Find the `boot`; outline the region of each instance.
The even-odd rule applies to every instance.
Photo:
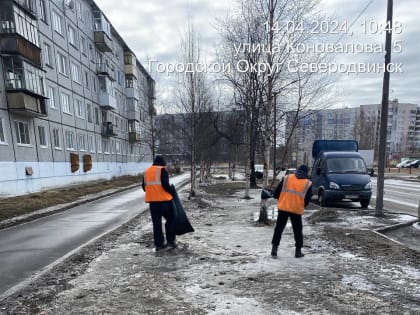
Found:
[[[274,245],[272,245],[271,256],[273,257],[277,257],[277,254],[278,246]]]
[[[295,253],[295,258],[299,258],[304,257],[304,255],[301,251],[301,248],[296,248]]]

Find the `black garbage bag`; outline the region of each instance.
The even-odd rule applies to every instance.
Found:
[[[194,232],[194,229],[191,224],[189,220],[181,203],[178,195],[174,186],[172,184],[171,186],[171,193],[173,197],[172,204],[173,210],[174,208],[174,230],[176,235],[182,235],[187,233]]]
[[[264,200],[271,198],[273,198],[273,191],[266,189],[262,189],[261,194],[261,199]]]

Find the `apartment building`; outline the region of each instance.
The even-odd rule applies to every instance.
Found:
[[[313,141],[317,139],[339,139],[343,140],[352,139],[358,140],[360,149],[373,149],[377,150],[379,143],[379,136],[381,104],[368,104],[353,108],[330,109],[314,111],[305,111],[300,114],[290,142],[291,151],[297,153],[297,163],[307,163],[311,160],[307,153],[311,151]],[[417,104],[401,103],[395,99],[389,102],[388,114],[387,143],[387,158],[397,160],[403,156],[412,155],[420,155],[420,108]],[[286,130],[291,130],[296,113],[291,111],[287,116],[286,123]]]
[[[134,53],[123,40],[93,0],[0,0],[0,156],[0,195],[4,196],[25,194],[52,187],[64,186],[87,181],[142,172],[151,162],[150,148],[142,137],[150,123],[150,113],[154,105],[154,81],[137,59]]]
[[[389,103],[388,112],[387,145],[386,151],[390,156],[397,154],[397,155],[413,153],[420,150],[420,120],[417,119],[420,114],[420,109],[416,104],[400,103],[396,99]],[[374,143],[379,143],[379,134],[380,120],[381,106],[376,104],[370,105],[361,105],[360,108],[361,114],[364,118],[363,120],[371,131],[365,135],[370,137]]]

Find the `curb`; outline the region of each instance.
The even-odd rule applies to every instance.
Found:
[[[419,221],[417,219],[413,219],[413,220],[402,223],[399,223],[394,225],[378,228],[373,231],[375,231],[379,233],[382,233],[398,229],[404,227],[410,226]]]
[[[383,238],[407,249],[410,250],[420,253],[420,249],[413,248],[408,245],[394,239],[383,233],[391,231],[401,228],[410,226],[418,222],[418,221],[419,220],[416,219],[409,221],[406,222],[393,225],[375,229],[371,231],[375,234]]]
[[[38,210],[32,213],[5,220],[0,222],[0,230],[6,229],[15,226],[54,214],[58,213],[83,204],[98,200],[103,198],[141,186],[141,184],[132,184],[132,185],[125,187],[114,189],[107,192],[107,191],[81,197],[83,199],[72,202],[64,204],[61,204]]]

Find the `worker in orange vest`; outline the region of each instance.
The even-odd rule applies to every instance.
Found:
[[[272,257],[277,257],[277,252],[280,242],[282,233],[287,223],[289,217],[291,219],[295,242],[295,257],[299,258],[304,256],[301,250],[303,246],[302,217],[305,208],[310,202],[312,194],[311,189],[312,183],[308,178],[308,167],[305,165],[300,165],[295,174],[285,175],[273,194],[274,198],[278,199],[277,207],[278,209],[278,215],[273,237],[272,242],[272,249],[271,253]]]
[[[174,230],[174,211],[172,205],[172,199],[171,190],[169,182],[169,175],[165,167],[166,163],[162,156],[156,156],[152,165],[144,173],[142,186],[145,193],[145,202],[149,203],[150,211],[153,224],[154,241],[156,252],[167,247],[176,248],[176,236]],[[162,229],[162,216],[166,220],[165,224],[166,242],[165,241]]]

